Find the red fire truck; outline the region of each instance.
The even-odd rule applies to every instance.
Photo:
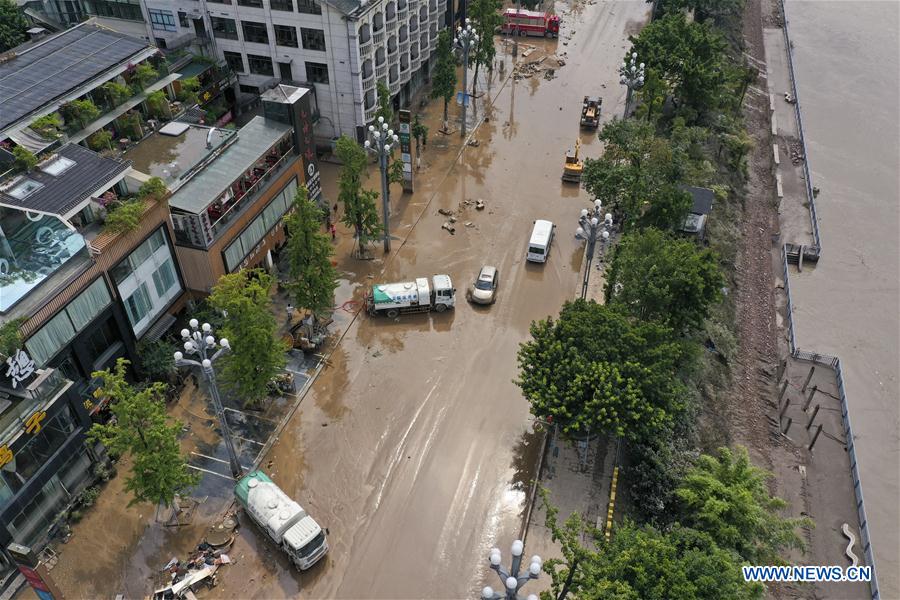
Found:
[[[558,37],[560,28],[560,20],[559,16],[541,12],[525,10],[518,10],[514,8],[506,8],[503,13],[503,22],[500,33],[549,37]]]

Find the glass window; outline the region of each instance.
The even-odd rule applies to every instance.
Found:
[[[268,44],[268,31],[265,23],[254,22],[250,21],[242,21],[241,24],[242,25],[244,41],[248,42]],[[251,73],[252,69],[252,63],[251,66]]]
[[[238,0],[238,5],[243,6],[258,8],[263,8],[263,4],[262,0]]]
[[[273,10],[293,12],[294,9],[292,0],[270,0],[270,8]]]
[[[179,24],[182,28],[190,29],[189,20],[185,12],[180,11],[177,13]]]
[[[227,247],[225,251],[225,261],[226,267],[229,272],[234,271],[244,257],[244,254],[240,238],[238,238]]]
[[[215,38],[237,40],[238,36],[235,20],[231,19],[218,17],[210,17],[213,31]]]
[[[86,342],[87,349],[90,354],[90,362],[93,363],[102,355],[106,352],[118,341],[116,333],[113,327],[113,320],[109,319],[89,336]]]
[[[239,91],[245,94],[256,95],[260,94],[259,93],[259,89],[257,86],[253,86],[244,84],[239,84]]]
[[[250,73],[273,76],[274,72],[272,62],[269,57],[249,54],[247,55]]]
[[[326,63],[305,62],[306,67],[307,81],[313,83],[329,84],[328,69]]]
[[[142,14],[139,2],[133,2],[117,0],[89,0],[87,3],[87,12],[94,15],[124,19],[140,22],[144,22],[144,18]]]
[[[294,48],[298,47],[298,42],[296,29],[294,26],[274,24],[274,28],[276,39],[276,44],[281,46],[294,47]]]
[[[111,303],[111,297],[104,281],[102,277],[100,277],[75,299],[68,304],[65,309],[68,313],[72,323],[76,330],[80,330],[96,317],[103,310]]]
[[[230,5],[232,4],[232,0],[207,0],[207,2],[214,3],[218,3]]]
[[[320,29],[301,28],[301,35],[304,49],[324,52],[326,49],[324,31]]]
[[[229,67],[236,73],[244,73],[245,69],[242,54],[238,52],[223,51],[224,58]]]
[[[126,311],[130,321],[133,326],[143,319],[151,310],[152,306],[146,284],[141,283],[132,295],[125,300]]]
[[[146,243],[149,243],[150,248],[152,252],[154,252],[165,244],[165,237],[162,228],[159,228],[152,234]]]
[[[322,13],[321,6],[317,0],[297,0],[297,11],[301,13],[317,15],[321,15]]]
[[[17,542],[24,545],[30,545],[38,539],[49,527],[67,501],[67,497],[64,492],[57,476],[53,476],[35,495],[28,505],[11,520],[7,526],[10,533]]]
[[[166,297],[169,291],[176,284],[176,279],[174,269],[172,265],[171,260],[167,259],[152,275],[157,294],[161,298]]]
[[[75,330],[66,311],[61,311],[26,341],[25,345],[29,354],[37,364],[42,366],[75,336]]]
[[[148,9],[152,29],[156,30],[172,32],[177,31],[174,15],[169,11],[154,9]]]

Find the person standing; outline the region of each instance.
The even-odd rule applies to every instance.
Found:
[[[335,224],[331,223],[329,228],[331,233],[332,241],[336,241],[336,229]]]

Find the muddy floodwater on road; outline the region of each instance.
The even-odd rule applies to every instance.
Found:
[[[787,7],[813,182],[821,191],[817,203],[824,253],[815,269],[791,275],[798,337],[804,349],[841,356],[858,461],[882,598],[900,598],[900,436],[900,388],[897,369],[900,364],[900,251],[898,169],[900,165],[900,107],[898,97],[900,66],[900,4],[893,2],[787,2]]]
[[[603,95],[605,118],[621,112],[624,95],[616,72],[631,34],[645,21],[649,5],[643,2],[580,3],[574,15],[564,3],[556,6],[565,23],[560,40],[525,40],[538,48],[522,61],[568,53],[551,80],[539,75],[513,82],[511,55],[501,43],[498,55],[506,61],[505,77],[482,81],[472,123],[485,119],[472,136],[479,142],[459,155],[459,136],[438,134],[441,106],[433,102],[422,112],[432,131],[413,195],[393,194],[393,253],[387,260],[357,261],[349,258],[349,245],[341,243],[336,257],[347,278],[338,291],[337,304],[361,299],[365,287],[376,281],[393,281],[448,272],[458,291],[457,309],[443,314],[402,316],[395,320],[357,315],[338,324],[346,329],[321,374],[262,466],[328,530],[331,550],[323,561],[307,572],[297,573],[252,524],[245,522],[231,555],[237,562],[220,572],[220,584],[210,593],[218,597],[472,598],[496,576],[485,568],[487,552],[494,544],[506,548],[518,534],[542,438],[532,430],[527,403],[515,385],[517,345],[527,338],[530,321],[555,314],[576,288],[582,245],[573,237],[579,212],[589,200],[577,187],[564,187],[560,179],[565,152],[577,139],[582,96]],[[465,302],[464,291],[483,264],[496,265],[500,272],[499,300],[491,307],[472,307]],[[533,220],[550,219],[558,225],[549,261],[543,265],[525,264],[524,255]],[[594,133],[583,133],[583,155],[596,156],[600,149]],[[453,236],[443,228],[440,207],[458,214]],[[482,212],[464,202],[481,198],[487,206]],[[333,181],[325,189],[335,198]],[[377,176],[366,184],[376,188]]]

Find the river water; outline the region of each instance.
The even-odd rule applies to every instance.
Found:
[[[795,54],[795,64],[813,182],[821,191],[817,202],[824,253],[816,269],[792,276],[797,332],[801,348],[841,356],[882,598],[900,598],[900,468],[900,435],[898,373],[900,362],[900,308],[898,246],[900,223],[898,172],[900,168],[900,114],[897,95],[900,90],[900,3],[893,1],[788,1],[786,11]]]

